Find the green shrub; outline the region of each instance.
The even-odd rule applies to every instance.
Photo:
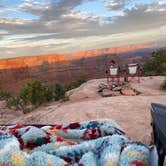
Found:
[[[35,106],[30,103],[31,102],[27,103],[24,101],[24,100],[17,96],[18,97],[11,97],[6,100],[6,105],[7,107],[16,111],[20,110],[21,111],[24,113],[28,113],[32,111],[35,107]]]
[[[65,97],[65,92],[74,88],[76,88],[86,81],[83,77],[69,84],[64,87],[61,85],[57,83],[53,85],[49,86],[44,85],[41,81],[37,80],[32,81],[22,86],[20,90],[19,94],[17,97],[13,97],[6,93],[6,97],[7,95],[8,97],[6,100],[6,104],[8,108],[11,108],[15,110],[21,110],[24,112],[30,112],[28,111],[33,109],[33,108],[49,101],[59,101],[57,100],[68,101],[70,97],[66,96]],[[30,107],[35,106],[32,108]]]
[[[47,102],[48,100],[48,102],[53,100],[53,91],[52,86],[48,86],[46,87],[45,96]]]
[[[66,94],[62,100],[64,102],[69,101],[69,96],[66,96]]]
[[[15,110],[21,110],[23,106],[23,100],[18,97],[11,97],[6,100],[6,104],[8,108],[15,108]]]
[[[79,79],[68,84],[66,84],[64,88],[65,88],[65,91],[70,91],[68,90],[74,89],[78,87],[82,84],[86,82],[87,81],[85,77],[80,77]]]
[[[142,74],[145,76],[151,76],[162,75],[166,76],[166,50],[160,50],[156,52],[153,52],[152,55],[152,60],[144,65]]]
[[[15,103],[13,99],[14,98],[10,98],[6,100],[6,106],[11,109],[14,105],[15,107]]]
[[[61,85],[57,83],[55,84],[50,87],[50,91],[52,91],[52,99],[56,101],[64,98],[65,96],[65,91],[63,87],[62,85],[61,87]]]
[[[22,87],[20,91],[20,95],[19,93],[20,98],[24,100],[26,102],[30,102],[34,105],[36,105],[36,106],[41,104],[46,101],[46,96],[45,96],[47,89],[47,88],[41,81],[37,80],[30,82],[23,86]]]
[[[32,104],[37,106],[43,103],[50,101],[56,101],[64,98],[65,96],[65,92],[64,88],[60,84],[56,84],[49,86],[44,85],[43,83],[37,80],[35,81],[31,81],[33,82],[28,83],[22,87],[19,95],[21,99],[22,99],[26,102],[31,102]]]
[[[61,99],[64,98],[65,94],[65,92],[63,86],[61,86],[61,85],[56,83],[56,84],[49,86],[46,88],[45,95],[46,101],[56,101]]]

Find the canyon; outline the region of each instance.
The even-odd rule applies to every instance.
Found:
[[[125,46],[109,48],[94,50],[85,51],[67,54],[56,54],[32,56],[28,56],[8,59],[0,59],[0,79],[3,85],[3,89],[9,91],[13,93],[17,93],[22,85],[32,80],[38,79],[47,84],[60,83],[64,84],[75,80],[81,77],[85,77],[86,79],[103,78],[105,77],[105,71],[109,63],[112,59],[116,61],[123,69],[127,63],[138,63],[142,64],[149,60],[151,56],[152,51],[156,49],[149,45],[129,45]]]

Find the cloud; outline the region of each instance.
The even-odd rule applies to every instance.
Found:
[[[154,29],[139,31],[137,31],[137,33],[133,32],[123,33],[111,35],[109,35],[93,36],[76,38],[70,39],[72,38],[64,39],[49,39],[41,41],[37,41],[21,40],[16,42],[15,40],[9,40],[4,43],[7,47],[3,47],[3,40],[0,44],[0,48],[2,52],[11,57],[15,55],[25,56],[26,55],[44,54],[53,53],[65,53],[90,49],[107,48],[114,46],[127,45],[133,44],[152,43],[159,43],[166,38],[166,30],[164,26],[159,32],[159,28]],[[7,50],[11,54],[7,54]]]
[[[35,33],[39,34],[44,33],[55,33],[62,34],[62,38],[72,33],[74,37],[79,35],[77,32],[81,29],[87,29],[83,33],[80,32],[80,36],[84,33],[85,36],[90,34],[95,35],[116,33],[130,31],[135,31],[139,29],[144,29],[153,28],[165,24],[166,13],[160,9],[163,5],[157,3],[149,5],[136,6],[135,8],[125,10],[124,15],[120,16],[103,16],[88,15],[85,13],[78,12],[74,12],[72,9],[83,2],[83,0],[70,0],[72,1],[64,0],[59,1],[57,0],[51,1],[51,3],[46,6],[42,5],[38,5],[35,0],[36,5],[30,4],[30,1],[25,0],[27,1],[23,3],[21,8],[29,12],[41,16],[37,19],[30,20],[16,19],[4,18],[0,18],[0,28],[8,31],[14,34],[24,34]],[[102,26],[100,23],[102,20]]]
[[[31,0],[25,0],[19,5],[18,10],[38,16],[37,18],[29,20],[24,19],[8,18],[0,18],[0,29],[1,41],[3,38],[3,42],[1,42],[1,49],[4,44],[8,46],[7,50],[11,49],[17,52],[14,54],[21,54],[21,51],[26,50],[25,53],[37,54],[39,50],[45,52],[44,48],[49,52],[58,51],[73,50],[77,50],[78,48],[85,48],[89,49],[101,46],[103,47],[115,44],[128,42],[127,38],[122,41],[117,40],[119,34],[125,34],[131,35],[132,32],[136,34],[145,29],[146,33],[141,33],[148,38],[146,41],[151,41],[156,40],[152,32],[148,33],[149,29],[157,29],[160,33],[160,27],[166,25],[165,23],[166,13],[163,9],[165,8],[165,3],[158,2],[144,5],[138,5],[132,8],[126,9],[123,10],[123,15],[114,16],[108,15],[96,15],[80,11],[74,11],[74,8],[84,2],[84,0],[53,0],[49,2],[43,1],[39,4],[39,1]],[[112,6],[113,7],[107,6],[111,9],[117,10],[124,7],[125,3],[129,3],[127,1],[122,0],[118,1],[115,1],[119,3]],[[133,38],[132,42],[134,43],[134,37],[137,41],[137,37],[132,34]],[[109,36],[108,40],[105,39],[105,36]],[[110,35],[117,35],[115,41],[115,37]],[[102,0],[103,4],[107,2]],[[147,33],[150,35],[145,35]],[[113,3],[114,1],[110,1]],[[21,37],[18,35],[22,35]]]
[[[2,4],[0,4],[0,8],[3,8],[5,6]]]
[[[41,20],[46,20],[48,21],[55,20],[63,15],[67,14],[71,12],[73,8],[81,4],[84,0],[59,0],[50,0],[48,3],[47,1],[44,3],[39,3],[35,1],[27,1],[27,0],[25,1],[19,5],[20,10],[24,11],[25,12],[33,14],[39,16]]]
[[[105,6],[110,9],[114,10],[118,10],[123,8],[125,5],[125,0],[118,0],[120,1],[115,0],[114,1],[108,2],[107,2]]]
[[[36,2],[32,1],[25,1],[18,6],[20,7],[18,7],[20,11],[22,11],[35,15],[39,16],[43,14],[42,13],[49,7],[45,4],[40,4]]]
[[[10,34],[8,32],[4,30],[0,30],[0,35],[5,35]]]
[[[10,7],[6,5],[2,4],[0,4],[0,8],[2,8],[0,11],[0,13],[4,13],[7,12],[5,13],[10,12],[15,12],[19,9],[12,7]]]
[[[166,11],[166,1],[161,1],[154,3],[148,6],[147,11],[147,12],[152,11]]]
[[[5,12],[2,10],[0,10],[0,14],[3,14]]]
[[[113,25],[114,26],[119,29],[118,27],[123,26],[121,27],[125,29],[128,31],[134,31],[146,29],[154,28],[159,27],[166,24],[165,23],[164,18],[166,18],[166,12],[162,11],[152,10],[147,12],[149,5],[142,5],[140,6],[136,6],[136,7],[129,10],[128,8],[125,12],[125,15],[123,16],[116,17],[114,22]]]

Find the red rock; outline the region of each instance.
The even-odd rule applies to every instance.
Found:
[[[153,47],[150,45],[141,45],[136,44],[138,45],[133,45],[121,46],[104,49],[97,49],[85,51],[71,53],[65,54],[51,54],[45,55],[29,56],[17,57],[19,58],[1,59],[0,62],[0,69],[7,69],[25,67],[31,67],[35,66],[40,65],[44,62],[42,61],[47,61],[48,63],[52,63],[65,61],[74,60],[78,59],[85,58],[93,57],[105,54],[114,54],[123,53],[136,50],[138,49],[147,48]]]
[[[56,82],[64,84],[76,80],[82,76],[84,76],[88,79],[101,78],[105,77],[106,63],[108,63],[111,58],[118,62],[119,66],[120,65],[127,63],[132,60],[132,57],[122,56],[117,56],[114,54],[135,50],[146,47],[142,45],[132,45],[130,46],[115,47],[106,49],[99,49],[79,52],[67,54],[54,54],[38,56],[29,56],[17,58],[5,59],[0,60],[0,80],[2,80],[3,84],[5,90],[10,91],[17,93],[22,85],[30,81],[35,79],[40,80],[47,84],[52,84]],[[134,61],[136,58],[134,56]],[[140,59],[140,55],[139,57],[138,59]]]
[[[123,95],[130,96],[136,96],[136,94],[133,89],[125,89],[125,88],[121,90],[121,94]]]

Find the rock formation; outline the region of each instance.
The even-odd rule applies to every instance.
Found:
[[[21,85],[33,79],[39,79],[47,84],[51,84],[56,82],[65,83],[70,81],[75,80],[82,76],[86,77],[87,79],[100,78],[105,77],[105,71],[108,63],[112,58],[120,65],[135,62],[141,62],[139,63],[145,62],[149,57],[145,55],[151,55],[151,49],[148,53],[144,53],[142,57],[140,53],[138,56],[132,56],[141,50],[148,47],[145,45],[133,45],[129,46],[118,47],[103,49],[86,51],[68,54],[57,54],[37,56],[30,56],[8,59],[4,59],[0,60],[0,80],[2,80],[5,89],[17,93]],[[127,55],[122,56],[126,53]]]

